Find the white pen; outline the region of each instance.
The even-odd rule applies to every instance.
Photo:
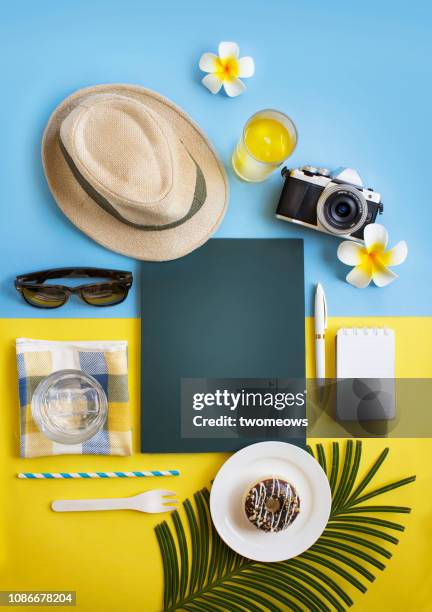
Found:
[[[321,284],[318,284],[316,288],[315,297],[315,308],[314,312],[315,318],[315,347],[316,369],[316,379],[325,379],[325,331],[327,328],[327,306],[324,292]]]

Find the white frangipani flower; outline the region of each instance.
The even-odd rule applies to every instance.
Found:
[[[388,251],[385,250],[388,242],[388,233],[384,226],[377,224],[368,224],[364,230],[364,245],[351,241],[344,241],[339,245],[337,253],[339,260],[348,265],[355,266],[346,277],[347,282],[358,288],[366,288],[372,280],[379,287],[386,286],[396,279],[397,275],[388,268],[388,266],[395,266],[403,263],[407,257],[408,249],[406,242],[401,241]]]
[[[255,66],[252,57],[245,57],[239,58],[239,46],[234,42],[220,42],[218,49],[218,55],[211,53],[204,53],[200,59],[199,66],[202,71],[209,73],[202,80],[203,85],[208,88],[211,93],[217,94],[223,86],[228,96],[233,97],[240,95],[247,88],[239,77],[246,78],[252,77],[255,71]]]

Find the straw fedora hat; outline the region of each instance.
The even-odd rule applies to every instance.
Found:
[[[77,91],[62,102],[52,114],[45,130],[42,143],[42,160],[48,184],[59,207],[76,226],[106,248],[134,258],[150,261],[172,260],[187,254],[202,245],[218,227],[226,211],[228,198],[228,181],[223,167],[208,139],[186,113],[160,94],[138,86],[117,84],[95,86]]]

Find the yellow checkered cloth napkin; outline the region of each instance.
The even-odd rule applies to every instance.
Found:
[[[19,384],[20,418],[21,433],[20,438],[20,457],[32,457],[67,454],[122,455],[130,455],[132,451],[132,441],[131,418],[129,403],[128,384],[127,341],[61,342],[26,339],[21,338],[16,341],[17,360]],[[108,399],[108,416],[103,429],[90,439],[81,444],[71,445],[59,444],[48,439],[41,433],[32,417],[31,400],[37,386],[42,379],[54,372],[63,369],[78,369],[94,377],[103,387]]]

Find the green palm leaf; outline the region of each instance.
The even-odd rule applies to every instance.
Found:
[[[409,507],[389,505],[363,505],[366,501],[413,482],[414,475],[373,489],[368,488],[388,455],[388,448],[383,451],[361,479],[358,475],[361,463],[362,443],[349,440],[343,448],[334,441],[330,452],[320,444],[307,450],[320,464],[329,479],[332,495],[332,507],[329,522],[322,535],[310,549],[297,557],[283,562],[268,564],[248,560],[231,550],[219,537],[211,521],[209,507],[210,492],[205,488],[195,493],[193,502],[185,499],[182,512],[174,511],[171,516],[172,527],[165,520],[155,528],[162,558],[164,575],[164,611],[187,610],[193,612],[248,611],[253,612],[290,610],[297,612],[305,609],[323,612],[333,610],[342,612],[353,603],[353,588],[362,593],[367,592],[367,583],[375,580],[375,570],[385,570],[384,561],[392,557],[392,548],[399,540],[393,535],[395,531],[403,532],[405,528],[399,523],[381,518],[381,513],[404,514],[411,512]]]

